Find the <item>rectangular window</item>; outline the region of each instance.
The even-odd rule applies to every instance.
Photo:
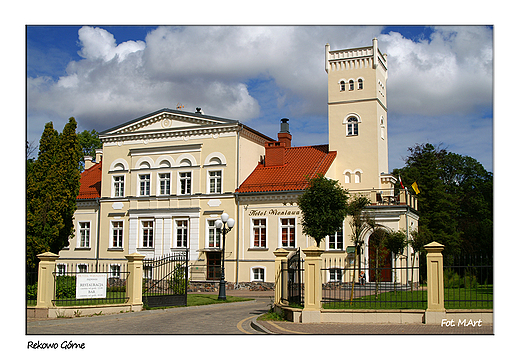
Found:
[[[222,191],[222,171],[218,170],[219,171],[209,171],[209,193],[221,193]]]
[[[253,277],[252,281],[257,281],[264,282],[265,280],[265,273],[263,268],[254,268],[252,269]]]
[[[113,278],[120,278],[121,270],[121,266],[117,264],[113,264],[115,265],[110,265],[110,277]]]
[[[152,279],[152,267],[150,266],[143,266],[143,278],[146,279]]]
[[[332,235],[329,235],[328,249],[331,250],[343,250],[343,229],[340,230],[340,231]]]
[[[64,276],[66,273],[66,265],[64,264],[58,264],[56,265],[57,271],[57,276]]]
[[[329,272],[329,278],[330,282],[341,282],[342,280],[342,270],[340,269],[330,269]]]
[[[252,220],[253,226],[253,247],[257,247],[264,248],[266,247],[266,219],[254,219]]]
[[[124,176],[115,176],[113,177],[114,191],[114,197],[124,197]]]
[[[89,248],[90,246],[90,222],[79,222],[79,247],[84,248]]]
[[[121,221],[113,221],[112,224],[112,247],[115,248],[122,248],[123,246],[123,222]]]
[[[208,247],[213,248],[220,248],[220,238],[221,236],[220,231],[218,231],[215,225],[216,220],[208,220]]]
[[[191,194],[191,172],[180,172],[179,175],[180,188],[179,190],[181,195]]]
[[[160,188],[160,195],[170,195],[170,174],[168,173],[162,173],[164,174],[159,174]]]
[[[142,231],[143,247],[153,247],[153,221],[142,221]]]
[[[281,224],[281,237],[282,247],[285,247],[294,248],[295,246],[296,231],[295,220],[294,218],[282,218],[281,220],[280,218]]]
[[[150,176],[149,174],[145,174],[143,175],[139,175],[140,193],[141,196],[149,196],[150,194]]]
[[[188,248],[188,220],[177,220],[176,223],[176,247]]]

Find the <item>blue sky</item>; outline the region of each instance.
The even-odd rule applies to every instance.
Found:
[[[79,124],[79,130],[94,129],[101,131],[162,108],[174,108],[180,102],[186,112],[201,107],[206,114],[238,120],[272,137],[277,135],[280,118],[289,117],[294,145],[327,144],[327,75],[324,69],[324,47],[327,42],[335,49],[370,45],[373,38],[378,37],[380,49],[388,54],[389,76],[387,85],[388,101],[389,170],[404,166],[403,158],[407,156],[407,148],[417,143],[441,144],[450,151],[476,158],[489,171],[493,171],[493,28],[488,26],[295,26],[189,26],[185,27],[145,26],[28,26],[26,42],[27,76],[27,140],[37,143],[46,122],[53,121],[55,128],[60,131],[69,117],[74,116]]]

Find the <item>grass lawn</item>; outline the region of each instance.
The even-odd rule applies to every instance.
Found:
[[[322,304],[324,309],[427,309],[427,294],[426,289],[412,292],[408,291],[404,292],[399,291],[395,293],[391,291],[379,294],[377,299],[372,295],[355,298],[351,306],[349,300],[338,302],[330,302]],[[445,289],[445,309],[493,309],[493,289],[492,285],[469,289],[460,288],[454,289]]]

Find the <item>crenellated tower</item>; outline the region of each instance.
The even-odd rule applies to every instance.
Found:
[[[387,56],[379,51],[377,39],[373,39],[372,46],[347,49],[343,50],[330,50],[330,44],[325,45],[326,50],[325,69],[328,74],[328,103],[329,149],[337,152],[337,157],[329,174],[340,181],[345,187],[353,190],[368,189],[383,189],[391,187],[395,179],[388,174],[387,108],[386,92],[387,72]]]

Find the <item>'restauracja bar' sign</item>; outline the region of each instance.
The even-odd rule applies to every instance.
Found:
[[[90,273],[86,274],[76,274],[76,298],[105,298],[106,296],[107,274],[101,274],[97,273],[95,274]]]
[[[248,214],[250,216],[264,216],[268,215],[281,216],[296,216],[300,215],[300,210],[286,210],[270,209],[268,210],[250,210]]]

